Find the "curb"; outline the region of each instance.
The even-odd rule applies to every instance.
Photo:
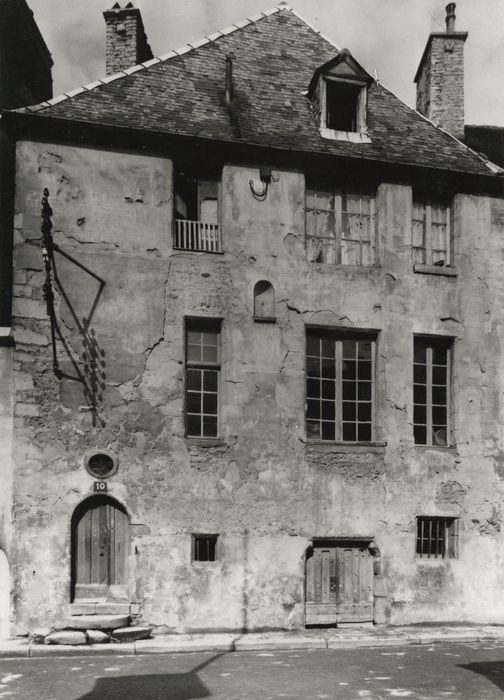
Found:
[[[413,645],[422,646],[443,643],[473,643],[504,642],[504,629],[497,633],[487,630],[455,633],[451,630],[445,634],[420,631],[411,634],[385,635],[348,635],[344,633],[339,636],[306,636],[267,634],[251,634],[236,636],[229,634],[205,635],[193,637],[178,635],[140,640],[133,642],[90,645],[52,645],[34,644],[23,639],[0,642],[0,659],[61,657],[76,656],[122,656],[177,653],[231,652],[252,651],[326,650]]]

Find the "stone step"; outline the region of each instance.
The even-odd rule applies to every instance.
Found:
[[[70,630],[64,630],[60,631],[54,632],[45,637],[44,644],[49,645],[49,644],[68,645],[85,645],[87,642],[87,638],[85,632]]]
[[[112,639],[121,642],[132,642],[138,640],[145,639],[151,636],[152,628],[139,626],[130,626],[117,629],[112,632]]]
[[[128,626],[130,621],[129,615],[101,615],[95,614],[93,615],[73,615],[68,617],[66,621],[66,628],[80,630],[112,630]]]

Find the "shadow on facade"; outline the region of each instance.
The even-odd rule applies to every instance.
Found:
[[[125,700],[188,700],[211,697],[212,693],[200,679],[198,673],[225,654],[217,654],[193,668],[190,672],[182,673],[150,674],[129,675],[97,679],[95,686],[92,691],[81,696],[76,700],[102,700],[106,698],[118,698]]]
[[[477,662],[461,665],[458,666],[458,667],[475,673],[484,676],[501,690],[504,691],[504,661],[491,661],[487,662]]]

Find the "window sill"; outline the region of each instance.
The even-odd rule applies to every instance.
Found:
[[[453,267],[447,266],[442,266],[419,264],[414,264],[414,271],[421,274],[428,274],[442,276],[453,277],[457,277],[457,272]]]
[[[341,452],[348,453],[365,453],[369,452],[378,453],[383,453],[387,444],[387,441],[359,442],[325,441],[315,440],[307,440],[305,444],[307,448],[313,449],[316,451]]]
[[[329,269],[348,272],[351,273],[367,273],[370,271],[376,271],[380,269],[381,265],[374,263],[367,265],[353,265],[340,263],[326,262],[320,262],[312,260],[307,261],[312,265],[316,265],[321,266],[325,269]]]
[[[439,565],[445,565],[448,563],[457,559],[457,557],[437,557],[439,558],[433,557],[421,557],[417,555],[415,558],[417,564]]]
[[[224,447],[226,444],[222,438],[201,438],[186,436],[185,439],[187,446],[192,447],[200,447],[204,448],[219,447]]]
[[[200,254],[220,255],[224,255],[225,251],[221,250],[217,251],[206,250],[194,249],[180,247],[172,246],[173,252],[178,253],[188,253],[197,254],[202,255]]]
[[[457,449],[456,445],[449,445],[445,446],[439,445],[427,445],[415,444],[414,446],[418,451],[423,452],[431,450],[453,454],[457,454]]]
[[[368,135],[364,132],[351,132],[335,130],[322,126],[320,129],[320,133],[323,138],[334,140],[358,143],[372,143],[372,142]]]

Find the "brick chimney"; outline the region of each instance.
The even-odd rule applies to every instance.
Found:
[[[414,80],[417,87],[417,110],[425,116],[457,138],[464,139],[464,43],[469,33],[455,31],[455,3],[449,3],[446,7],[446,32],[431,33]]]
[[[122,9],[117,1],[112,8],[103,12],[106,24],[106,74],[110,75],[153,58],[152,52],[146,36],[140,11],[130,2]]]

